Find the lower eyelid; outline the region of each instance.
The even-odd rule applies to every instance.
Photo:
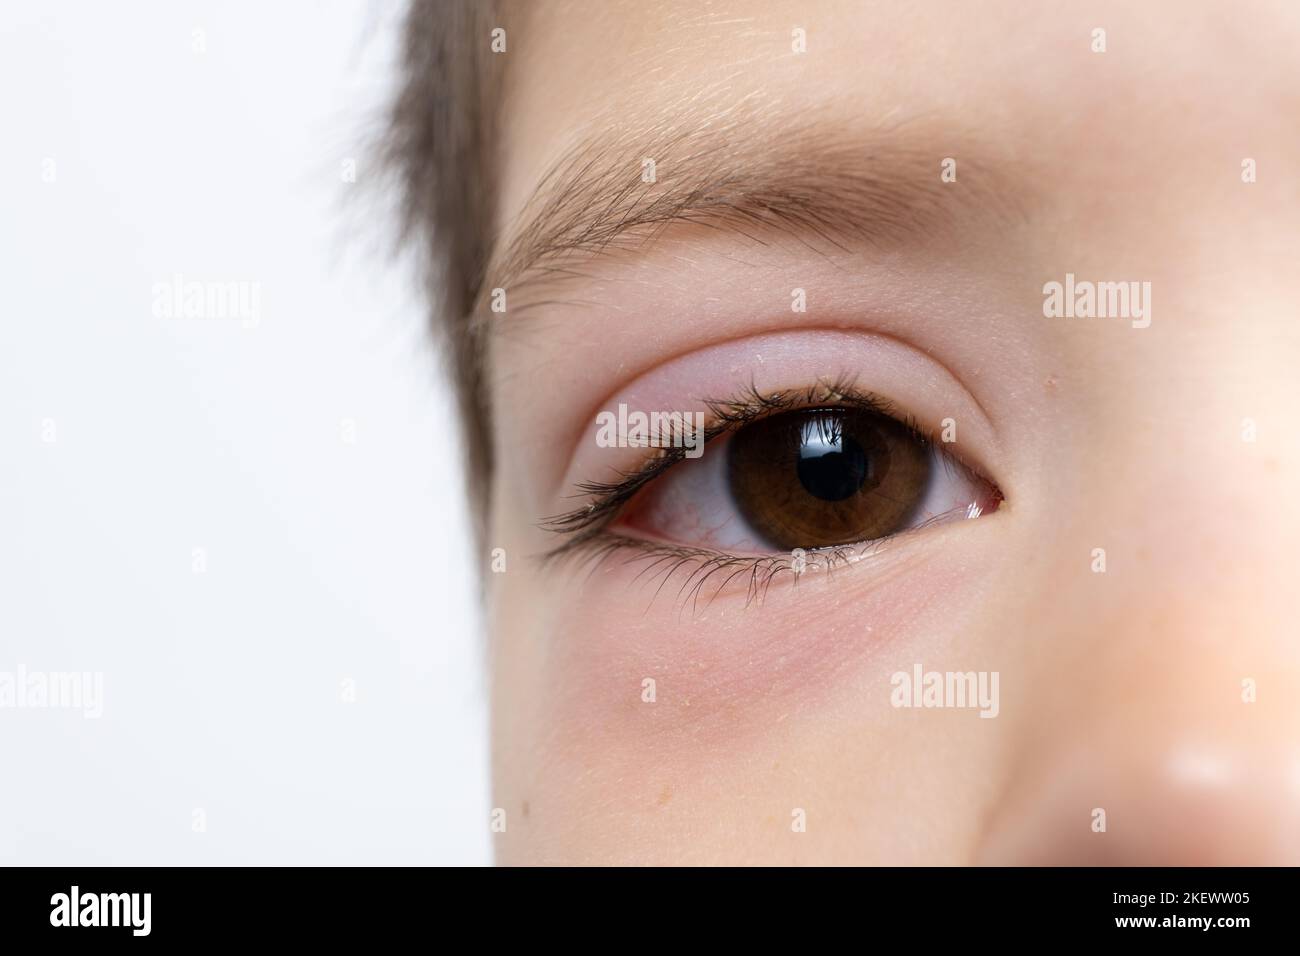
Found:
[[[825,587],[838,587],[837,578],[858,570],[868,575],[872,590],[896,585],[900,576],[909,573],[922,562],[943,551],[938,545],[926,548],[927,528],[917,527],[874,541],[809,552],[737,555],[603,532],[593,535],[572,552],[562,555],[562,560],[588,572],[578,577],[583,581],[599,580],[601,593],[610,597],[609,585],[619,580],[628,592],[644,592],[651,598],[647,609],[665,599],[678,610],[700,611],[720,601],[749,605],[766,601],[776,588],[805,587],[822,580]],[[962,515],[950,515],[952,522],[960,522]],[[597,580],[595,572],[604,570]]]

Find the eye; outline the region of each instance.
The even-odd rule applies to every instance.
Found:
[[[897,420],[863,410],[831,408],[779,414],[736,432],[728,447],[727,478],[730,495],[743,519],[764,542],[778,549],[830,547],[883,537],[898,530],[918,508],[930,482],[931,456],[922,441]]]
[[[642,489],[608,530],[690,547],[752,553],[823,549],[874,541],[945,518],[972,517],[995,510],[1001,497],[994,487],[911,426],[873,407],[817,407],[779,412],[742,425],[708,444],[699,460],[682,459]]]

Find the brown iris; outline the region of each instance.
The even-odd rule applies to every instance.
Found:
[[[925,440],[900,421],[874,411],[848,408],[816,408],[778,414],[748,425],[735,432],[729,444],[728,481],[734,500],[752,529],[774,547],[784,549],[829,547],[876,539],[899,531],[918,507],[930,482],[931,456]]]

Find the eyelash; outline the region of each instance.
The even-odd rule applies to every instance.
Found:
[[[720,583],[715,595],[738,577],[749,574],[747,605],[764,597],[773,580],[783,571],[793,572],[793,558],[787,553],[745,557],[708,549],[687,547],[611,533],[605,530],[620,515],[626,505],[645,488],[685,458],[687,449],[674,441],[635,469],[610,482],[582,482],[577,485],[579,495],[590,499],[587,505],[542,521],[541,528],[568,537],[566,541],[540,556],[544,565],[576,557],[594,568],[614,554],[628,552],[627,561],[647,560],[637,579],[657,569],[662,579],[656,593],[683,567],[695,566],[680,588],[686,599],[696,603],[706,582],[721,571],[732,571]],[[898,420],[932,447],[937,440],[910,415],[897,415],[891,402],[873,393],[856,388],[852,379],[837,379],[807,388],[762,392],[752,385],[729,399],[703,401],[710,417],[703,434],[705,443],[772,415],[809,407],[832,405],[874,412]],[[916,532],[946,518],[952,513],[938,515],[916,527],[870,541],[807,552],[806,568],[827,571],[865,559],[889,539]],[[977,473],[954,452],[944,450],[944,464]]]

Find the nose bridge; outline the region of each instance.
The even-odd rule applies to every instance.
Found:
[[[1274,359],[1295,354],[1295,348],[1280,348],[1268,361],[1260,361],[1258,342],[1218,332],[1197,342],[1197,348],[1172,348],[1178,369],[1148,379],[1142,372],[1106,399],[1099,424],[1079,461],[1088,485],[1069,524],[1078,545],[1100,550],[1102,572],[1077,611],[1085,617],[1111,617],[1110,626],[1125,629],[1142,620],[1152,627],[1171,627],[1190,640],[1230,639],[1235,644],[1297,639],[1293,616],[1300,534],[1300,376],[1279,369]],[[1204,353],[1212,342],[1220,348],[1220,363],[1207,362]],[[1155,363],[1159,350],[1147,349],[1146,358]]]
[[[1272,436],[1240,434],[1221,396],[1207,399],[1194,414],[1122,433],[1112,447],[1115,460],[1143,463],[1105,483],[1098,482],[1053,541],[1054,560],[1041,563],[1043,587],[1058,582],[1053,601],[1024,630],[1048,650],[1030,655],[1022,671],[1003,676],[1004,712],[1018,723],[1006,780],[988,815],[978,859],[991,863],[1300,864],[1300,625],[1296,620],[1300,506],[1295,499],[1300,430]],[[1084,558],[1102,548],[1086,572]]]
[[[1004,682],[1009,714],[1019,714],[1021,730],[1001,799],[992,808],[981,853],[985,862],[1049,863],[1300,864],[1300,630],[1294,620],[1294,557],[1276,545],[1253,547],[1228,530],[1229,518],[1216,518],[1191,531],[1166,517],[1150,516],[1146,528],[1118,538],[1108,570],[1056,604],[1040,631],[1062,651],[1045,655]],[[1150,531],[1152,523],[1167,526],[1164,535]]]
[[[1079,325],[1071,330],[1082,353],[1091,342],[1092,363],[1079,377],[1078,403],[1089,410],[1087,436],[1068,450],[1092,487],[1085,493],[1094,512],[1082,521],[1114,539],[1129,536],[1132,552],[1156,554],[1194,580],[1200,570],[1231,576],[1236,568],[1266,575],[1297,566],[1293,551],[1300,541],[1300,374],[1300,325],[1277,322],[1277,317],[1295,312],[1291,293],[1276,289],[1276,280],[1253,266],[1185,285],[1163,275],[1167,304],[1157,325],[1106,340],[1093,326]]]

